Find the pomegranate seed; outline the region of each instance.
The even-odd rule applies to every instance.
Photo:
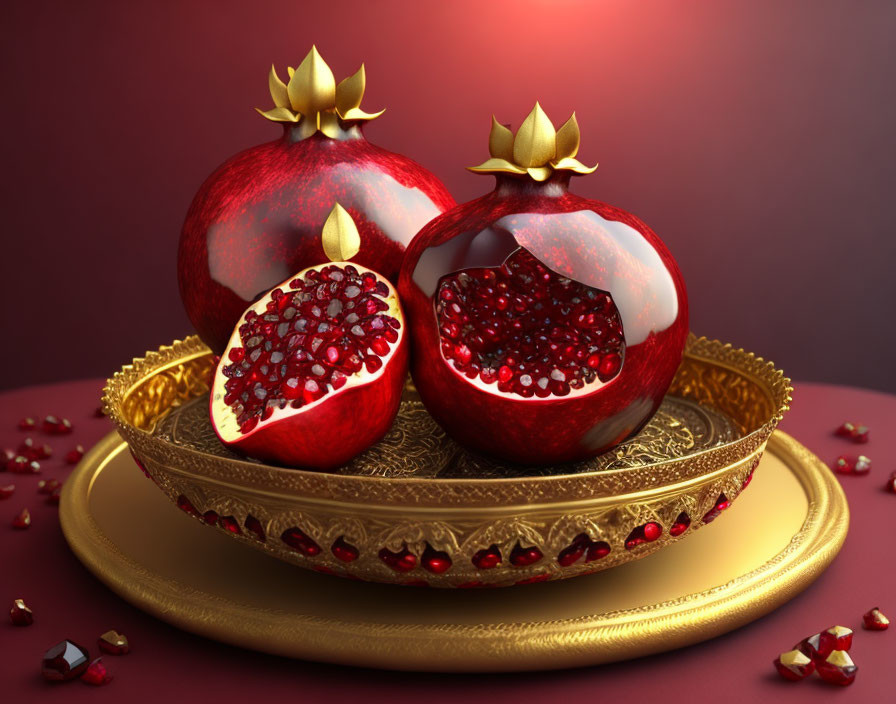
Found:
[[[28,626],[33,624],[33,612],[25,603],[23,599],[19,598],[14,600],[9,612],[12,623],[16,626]]]
[[[857,668],[846,651],[840,650],[835,650],[822,661],[816,663],[816,670],[821,679],[829,683],[844,686],[849,686],[856,678]]]
[[[867,443],[869,439],[869,430],[867,426],[859,424],[854,424],[849,422],[845,422],[835,430],[835,435],[852,440],[854,443],[861,444]]]
[[[79,677],[87,670],[89,662],[88,651],[70,640],[65,640],[52,647],[44,654],[41,673],[44,678],[51,681],[66,681]]]
[[[685,512],[681,512],[669,530],[670,536],[676,537],[686,532],[690,525],[691,521],[690,516]]]
[[[13,494],[15,490],[15,484],[11,484],[9,485],[4,485],[0,486],[0,499],[6,499],[10,498]]]
[[[841,474],[858,476],[866,474],[871,470],[871,462],[869,458],[863,455],[860,455],[855,459],[845,456],[838,457],[832,468],[837,473]]]
[[[46,459],[52,456],[52,448],[47,444],[39,445],[31,438],[26,438],[17,449],[17,455],[26,457],[29,460],[35,460]]]
[[[815,662],[799,650],[795,649],[781,654],[773,662],[779,674],[786,679],[793,681],[799,681],[811,675],[815,670]]]
[[[13,450],[9,449],[4,449],[2,457],[0,460],[3,464],[0,464],[0,471],[5,471],[6,465],[17,456]]]
[[[117,656],[129,653],[129,642],[126,636],[114,630],[109,630],[101,635],[97,641],[98,646],[104,653]]]
[[[882,613],[878,607],[874,607],[863,615],[863,625],[865,629],[879,631],[888,629],[889,625],[889,619]]]
[[[52,491],[47,497],[45,501],[48,505],[58,505],[61,499],[61,495],[62,487],[60,486]]]
[[[590,542],[588,535],[583,533],[575,538],[571,543],[558,554],[557,561],[559,565],[564,567],[572,565],[584,556]]]
[[[71,422],[65,418],[58,418],[52,415],[48,415],[44,419],[41,426],[43,431],[44,432],[51,435],[59,435],[72,433],[73,428]]]
[[[46,480],[40,480],[38,483],[38,493],[48,495],[53,493],[54,491],[62,486],[62,482],[55,479],[50,479]]]
[[[35,418],[27,417],[22,419],[18,422],[17,427],[19,430],[26,431],[32,430],[36,427],[36,423]]]
[[[72,465],[77,464],[83,458],[85,451],[82,445],[76,445],[75,448],[66,453],[65,458],[66,463]]]
[[[112,677],[108,670],[102,662],[102,658],[97,658],[91,662],[80,678],[84,682],[96,686],[101,686],[106,684],[111,681]]]
[[[15,516],[12,522],[12,527],[16,529],[27,529],[31,524],[31,516],[28,509],[24,509],[16,516]]]
[[[896,493],[896,470],[890,474],[890,475],[886,484],[885,487],[888,491],[892,493]]]

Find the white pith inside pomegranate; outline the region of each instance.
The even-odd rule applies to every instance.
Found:
[[[395,291],[386,279],[361,266],[340,262],[311,267],[268,293],[246,311],[230,339],[216,371],[210,403],[212,423],[221,441],[251,456],[292,466],[325,469],[341,465],[382,437],[395,419],[405,379],[407,356],[403,314]]]
[[[622,368],[625,346],[619,313],[609,294],[551,272],[525,249],[518,249],[498,269],[470,269],[444,277],[440,281],[436,306],[443,356],[477,386],[520,397],[573,396],[591,391],[616,377]]]

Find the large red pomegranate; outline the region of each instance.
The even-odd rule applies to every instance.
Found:
[[[408,354],[403,315],[396,292],[386,278],[362,266],[341,260],[304,269],[263,296],[245,312],[229,341],[215,374],[210,401],[211,423],[222,442],[249,456],[291,466],[319,469],[338,467],[376,442],[387,432],[397,413],[407,371]],[[324,226],[323,248],[332,259],[349,259],[358,249],[361,240],[349,214],[337,204]]]
[[[636,217],[617,208],[569,193],[570,175],[594,171],[576,160],[580,132],[574,115],[557,131],[538,103],[515,134],[493,120],[490,142],[491,159],[473,171],[496,174],[498,184],[492,193],[449,210],[426,225],[408,248],[398,286],[412,326],[412,374],[427,409],[452,436],[468,447],[507,461],[531,464],[559,463],[593,457],[636,433],[656,411],[679,365],[688,329],[688,307],[683,279],[670,253],[654,232]]]
[[[314,47],[284,85],[272,67],[268,84],[276,107],[260,113],[269,120],[283,123],[283,138],[248,149],[225,162],[202,184],[187,214],[179,244],[178,275],[181,294],[188,315],[200,336],[217,353],[221,352],[242,312],[252,301],[295,272],[326,261],[317,236],[333,202],[338,200],[353,215],[361,235],[361,246],[355,261],[395,281],[406,245],[425,223],[455,203],[436,176],[406,157],[379,148],[363,137],[361,124],[379,115],[365,113],[359,108],[365,87],[365,68],[336,85],[333,74]]]

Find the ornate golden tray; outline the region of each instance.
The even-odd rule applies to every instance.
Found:
[[[728,508],[750,481],[768,439],[790,400],[790,382],[770,362],[718,342],[690,337],[682,365],[660,410],[637,437],[595,460],[552,468],[504,467],[460,449],[428,416],[410,384],[395,425],[381,442],[336,472],[326,473],[276,467],[236,456],[217,442],[207,417],[208,381],[214,366],[211,353],[195,336],[140,358],[117,373],[105,388],[104,405],[141,467],[180,509],[233,538],[285,561],[323,572],[370,581],[448,587],[501,586],[565,578],[599,571],[644,557],[693,533]]]
[[[148,613],[184,629],[217,640],[278,655],[361,666],[434,671],[523,671],[598,664],[677,648],[725,633],[764,615],[805,589],[837,555],[848,528],[847,504],[835,476],[807,449],[779,431],[773,434],[748,492],[710,528],[643,559],[584,577],[508,589],[420,589],[339,579],[289,565],[204,526],[181,512],[137,470],[124,442],[112,433],[91,450],[64,485],[59,515],[65,536],[78,558],[117,594]]]

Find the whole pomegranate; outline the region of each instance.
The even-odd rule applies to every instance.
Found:
[[[567,190],[571,175],[593,172],[578,161],[579,129],[574,115],[557,131],[538,103],[515,134],[493,119],[490,141],[491,159],[472,171],[496,174],[498,184],[492,193],[449,210],[426,225],[408,247],[398,286],[412,326],[412,374],[425,406],[446,431],[465,446],[507,461],[530,464],[560,463],[593,457],[636,433],[658,408],[680,362],[688,328],[688,307],[683,280],[671,254],[651,229],[634,216],[614,207],[572,194]]]
[[[216,369],[210,401],[211,423],[222,442],[247,455],[285,465],[319,469],[338,467],[380,439],[388,430],[396,416],[406,376],[408,353],[402,309],[392,285],[375,271],[342,260],[350,259],[360,248],[360,236],[348,212],[336,204],[323,230],[323,249],[333,261],[305,269],[264,295],[244,313]]]
[[[455,203],[438,178],[415,162],[369,143],[362,134],[361,125],[381,113],[369,114],[359,108],[365,87],[365,68],[339,83],[314,47],[284,85],[272,66],[268,84],[276,107],[259,113],[271,121],[283,123],[283,138],[248,149],[225,162],[200,186],[186,217],[179,244],[178,275],[181,296],[190,319],[200,336],[217,353],[221,352],[242,312],[256,298],[295,272],[326,261],[317,235],[333,202],[339,200],[356,220],[362,240],[356,261],[395,281],[406,245],[425,223]]]

